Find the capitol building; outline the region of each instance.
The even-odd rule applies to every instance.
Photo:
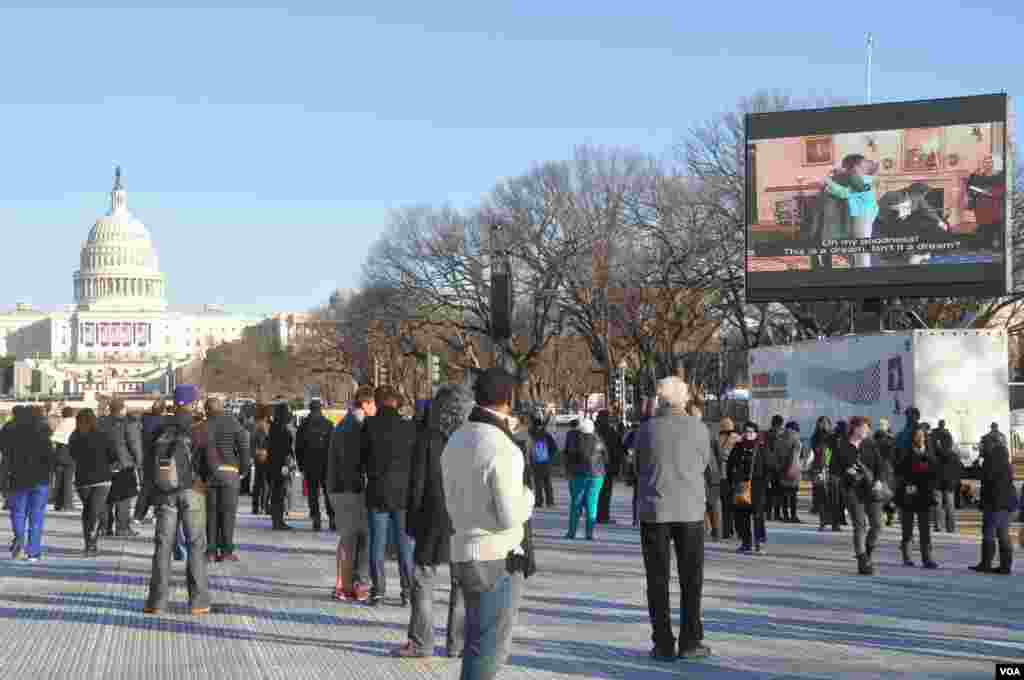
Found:
[[[77,268],[72,275],[73,303],[57,312],[36,310],[31,305],[18,304],[14,310],[0,314],[0,356],[15,357],[13,384],[4,385],[0,377],[0,392],[30,393],[57,396],[94,392],[136,395],[169,392],[175,372],[202,358],[208,348],[242,338],[246,329],[264,324],[264,317],[229,315],[218,305],[207,305],[200,311],[189,313],[170,311],[167,303],[168,281],[160,269],[157,253],[148,229],[128,210],[128,196],[118,167],[110,197],[110,210],[94,222],[81,249]]]

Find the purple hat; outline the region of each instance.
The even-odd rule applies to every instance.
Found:
[[[191,405],[199,400],[199,388],[195,385],[185,384],[175,386],[174,393],[174,402],[176,406],[180,406]]]

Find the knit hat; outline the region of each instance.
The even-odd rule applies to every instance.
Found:
[[[174,402],[176,406],[185,406],[193,404],[199,400],[199,388],[195,385],[185,384],[175,386],[174,393]]]

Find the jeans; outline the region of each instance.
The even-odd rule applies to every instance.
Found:
[[[907,510],[903,509],[900,514],[902,537],[902,542],[907,545],[913,540],[914,522],[916,518],[920,535],[919,540],[922,551],[931,544],[931,534],[930,511]]]
[[[386,594],[386,574],[385,565],[386,549],[389,536],[389,528],[393,526],[398,533],[400,583],[402,596],[408,596],[413,573],[413,546],[411,538],[406,534],[406,514],[404,510],[396,511],[377,511],[370,509],[369,514],[369,536],[370,546],[369,563],[373,596],[382,597]]]
[[[84,540],[86,548],[95,547],[98,529],[103,526],[106,518],[107,506],[107,499],[110,489],[109,483],[97,486],[80,487],[78,491],[82,504],[82,524]]]
[[[543,505],[550,507],[554,507],[554,494],[551,473],[551,467],[550,463],[535,463],[533,467],[534,481],[534,487],[536,495],[536,507],[540,507]]]
[[[31,488],[18,490],[9,495],[10,499],[10,512],[13,532],[16,544],[24,547],[26,555],[32,559],[41,556],[41,542],[46,510],[49,498],[49,484],[45,482]]]
[[[494,561],[457,563],[453,565],[455,577],[462,585],[466,608],[465,631],[465,645],[460,680],[493,680],[510,654],[512,633],[517,621],[524,579],[522,574],[508,572],[505,559]]]
[[[323,491],[323,496],[327,514],[330,519],[334,519],[334,510],[331,504],[327,490],[325,479],[326,474],[318,474],[312,473],[306,477],[308,484],[308,505],[310,513],[310,517],[318,522],[321,516],[319,499],[321,490]]]
[[[680,626],[678,648],[680,652],[693,648],[704,639],[701,606],[703,582],[704,547],[704,522],[681,523],[641,523],[641,540],[646,579],[649,614],[653,633],[652,639],[657,650],[667,653],[676,651],[676,641],[672,628],[669,595],[671,553],[674,546],[680,590]]]
[[[599,476],[576,475],[570,482],[570,492],[571,496],[568,537],[573,538],[577,532],[580,513],[586,510],[586,518],[585,522],[587,538],[592,538],[597,516],[599,497],[604,478]]]
[[[55,510],[74,510],[74,487],[75,465],[58,465],[55,469],[55,490],[56,494],[55,505]]]
[[[1010,542],[1009,532],[1010,520],[1010,511],[999,511],[997,512],[983,512],[982,532],[983,540],[988,541]]]
[[[408,631],[408,637],[417,650],[431,656],[434,649],[434,618],[433,614],[434,590],[438,574],[438,567],[434,565],[416,565],[413,574],[411,600],[411,616]],[[464,646],[465,604],[462,589],[456,577],[454,568],[450,567],[451,592],[449,600],[446,647],[446,656],[456,658],[462,654]]]
[[[136,499],[133,513],[134,519],[140,522],[145,518],[150,508],[152,507],[150,495],[146,492],[144,488],[140,488],[140,492]]]
[[[231,555],[235,550],[234,538],[239,496],[239,486],[234,484],[209,486],[207,498],[206,520],[207,551],[211,554]]]
[[[944,522],[946,533],[956,533],[955,508],[955,498],[956,492],[953,490],[935,490],[933,493],[936,504],[932,509],[932,520],[937,530]]]
[[[598,523],[607,523],[611,520],[610,513],[610,509],[614,480],[613,475],[606,475],[600,489],[598,502],[596,519]]]
[[[846,505],[850,511],[853,528],[853,541],[856,555],[860,556],[874,551],[878,543],[878,537],[881,530],[881,505],[878,501],[866,500],[853,490],[846,490]]]
[[[170,576],[172,568],[172,553],[180,520],[189,543],[187,559],[186,580],[189,596],[190,609],[204,609],[210,606],[209,584],[206,559],[205,496],[189,489],[173,494],[153,497],[156,517],[152,571],[146,607],[160,610],[166,606],[170,591]]]

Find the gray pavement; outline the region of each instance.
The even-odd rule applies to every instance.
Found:
[[[561,509],[538,514],[539,574],[529,580],[513,654],[501,678],[666,678],[680,676],[714,678],[991,678],[996,660],[1024,659],[1024,583],[1020,577],[976,576],[965,569],[977,560],[977,539],[940,534],[935,553],[943,568],[935,572],[898,566],[898,528],[885,530],[877,578],[857,577],[849,533],[818,533],[813,526],[769,524],[769,554],[759,557],[734,555],[735,543],[707,544],[704,609],[707,640],[716,654],[704,663],[661,665],[648,659],[650,640],[638,531],[629,527],[628,488],[617,488],[616,516],[621,524],[600,530],[598,542],[564,541],[565,482],[559,483]],[[408,611],[392,604],[376,609],[333,602],[334,535],[309,531],[309,521],[292,521],[299,531],[272,534],[268,520],[243,514],[240,521],[241,564],[211,566],[215,612],[198,619],[186,613],[182,565],[176,566],[174,607],[156,618],[142,613],[152,551],[150,538],[107,539],[100,559],[81,559],[78,516],[71,513],[50,513],[46,522],[46,558],[36,565],[0,558],[0,678],[244,679],[455,678],[459,662],[445,659],[408,661],[390,658],[390,653],[405,637]],[[438,625],[443,628],[447,589],[438,593]],[[397,596],[397,568],[389,564],[390,591]],[[6,520],[0,529],[3,546],[11,539]]]

